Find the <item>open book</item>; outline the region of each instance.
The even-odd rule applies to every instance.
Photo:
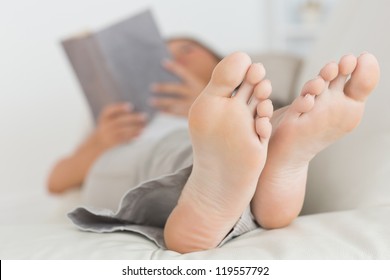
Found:
[[[103,107],[111,103],[125,101],[130,102],[135,106],[135,110],[145,112],[152,116],[155,110],[148,105],[148,100],[152,94],[150,88],[151,84],[156,82],[180,82],[179,78],[165,70],[162,65],[162,61],[170,57],[167,47],[160,34],[151,12],[147,10],[97,32],[80,35],[62,41],[63,47],[85,94],[91,108],[95,122]]]

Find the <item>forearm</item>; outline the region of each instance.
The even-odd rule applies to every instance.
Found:
[[[48,190],[52,193],[61,193],[69,189],[79,187],[83,182],[89,170],[95,161],[107,148],[102,145],[98,140],[96,134],[92,134],[72,155],[61,160],[55,165],[48,178]]]

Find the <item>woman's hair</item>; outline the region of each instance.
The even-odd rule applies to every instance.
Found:
[[[211,48],[199,40],[192,37],[180,36],[174,36],[176,37],[171,37],[166,39],[167,44],[168,43],[176,41],[187,41],[192,43],[204,49],[212,55],[218,62],[222,60],[223,57],[221,56]]]

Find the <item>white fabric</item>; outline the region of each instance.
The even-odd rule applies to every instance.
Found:
[[[100,234],[80,231],[68,222],[60,219],[53,219],[53,213],[59,213],[54,204],[34,203],[40,201],[27,195],[24,199],[14,200],[14,207],[8,207],[0,206],[0,221],[17,209],[17,220],[0,224],[0,259],[390,259],[390,226],[388,222],[390,215],[390,205],[342,212],[337,212],[299,217],[290,227],[269,231],[257,229],[230,241],[220,248],[206,251],[182,255],[175,252],[160,249],[152,242],[137,234],[119,233]],[[41,215],[33,219],[31,214],[26,209]],[[35,208],[30,208],[33,203]]]

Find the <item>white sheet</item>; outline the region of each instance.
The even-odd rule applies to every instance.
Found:
[[[12,198],[12,203],[4,204],[3,202],[11,198],[2,195],[0,209],[0,259],[390,259],[390,205],[386,205],[350,211],[326,213],[299,217],[291,226],[281,229],[268,231],[260,229],[254,230],[227,243],[222,248],[182,255],[175,252],[160,249],[152,242],[136,234],[118,232],[120,233],[99,234],[79,231],[69,222],[63,219],[62,212],[67,207],[58,207],[59,201],[28,196],[16,200]],[[70,204],[76,203],[77,192],[62,200]]]

